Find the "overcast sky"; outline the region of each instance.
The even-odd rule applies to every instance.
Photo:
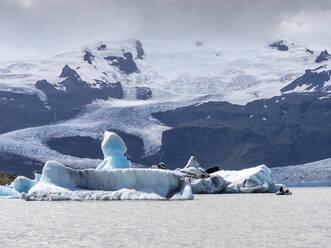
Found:
[[[330,36],[331,10],[331,0],[0,0],[0,52],[2,57],[16,56],[18,52],[24,54],[33,54],[58,51],[100,40],[118,40],[130,38],[149,39],[193,40],[200,39],[204,40],[217,39],[230,41],[247,40],[251,41],[267,39],[286,38],[299,42],[315,40],[329,40]]]

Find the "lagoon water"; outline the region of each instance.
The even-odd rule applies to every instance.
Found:
[[[196,195],[194,201],[126,201],[48,202],[28,202],[21,200],[0,200],[0,247],[171,247],[280,247],[314,247],[323,248],[331,247],[331,188],[293,188],[293,196],[277,196],[273,194],[250,194]]]

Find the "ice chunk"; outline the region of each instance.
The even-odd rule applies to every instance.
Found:
[[[205,172],[205,170],[204,169],[200,167],[200,165],[197,160],[196,157],[192,156],[191,156],[187,164],[184,168],[179,170],[180,172],[184,173],[188,176],[194,178],[208,178],[209,176],[209,174]]]
[[[104,134],[103,142],[102,142],[101,146],[104,156],[104,160],[99,166],[98,164],[97,170],[109,170],[121,168],[131,168],[131,164],[129,160],[126,158],[124,154],[127,150],[127,148],[121,137],[116,134],[115,133],[106,131]]]
[[[228,185],[226,187],[225,191],[228,193],[271,193],[275,192],[279,189],[279,185],[276,184],[271,178],[271,171],[266,165],[261,165],[256,167],[245,169],[237,171],[228,171],[222,170],[214,173],[211,175],[217,175],[222,177],[226,181]]]
[[[0,197],[3,198],[19,198],[20,196],[19,192],[18,192],[14,189],[11,188],[7,186],[0,186]]]
[[[41,175],[36,173],[35,174],[35,179],[33,180],[26,177],[22,176],[17,177],[13,182],[11,186],[17,191],[20,193],[27,193],[33,186],[39,182],[40,178]]]
[[[190,183],[187,178],[185,179],[180,172],[157,169],[140,169],[132,168],[104,171],[93,169],[79,170],[71,169],[53,161],[50,161],[45,164],[41,178],[39,183],[32,187],[24,198],[27,200],[82,200],[89,199],[104,200],[123,199],[127,200],[132,199],[175,199],[186,200],[193,199],[193,195]]]
[[[196,157],[195,156],[191,156],[187,164],[184,168],[185,169],[192,167],[199,169],[200,165],[197,161]]]
[[[216,175],[213,176],[206,179],[190,179],[192,190],[194,194],[213,194],[222,193],[224,192],[226,187],[226,183],[224,179],[220,176]]]

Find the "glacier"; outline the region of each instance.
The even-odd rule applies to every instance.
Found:
[[[272,173],[272,178],[278,182],[287,186],[292,187],[312,187],[331,186],[331,158],[326,159],[313,162],[300,165],[294,165],[283,167],[276,167],[271,169]]]
[[[95,163],[101,163],[99,159],[80,158],[59,153],[46,146],[44,142],[52,138],[75,136],[90,136],[94,138],[102,138],[100,134],[106,130],[114,129],[123,131],[137,136],[143,139],[144,145],[144,150],[147,155],[157,152],[161,144],[162,132],[170,128],[151,118],[151,113],[174,109],[179,107],[211,101],[227,101],[238,104],[243,104],[257,99],[268,98],[279,94],[282,88],[302,74],[302,68],[313,68],[315,64],[313,56],[306,53],[304,45],[295,45],[286,53],[281,54],[267,46],[265,42],[242,46],[213,41],[206,41],[203,46],[198,47],[191,41],[180,42],[156,41],[146,40],[143,45],[146,52],[143,60],[135,60],[140,73],[122,74],[116,66],[111,66],[103,57],[112,56],[120,56],[122,49],[131,53],[137,58],[136,40],[125,41],[105,41],[91,44],[48,57],[44,60],[26,61],[4,61],[0,63],[0,67],[7,71],[6,75],[32,75],[25,78],[0,78],[0,89],[8,91],[17,91],[37,95],[46,103],[48,98],[42,92],[34,87],[35,82],[43,78],[56,85],[60,80],[59,73],[65,64],[75,68],[81,79],[91,84],[91,88],[97,87],[96,80],[112,83],[121,82],[124,90],[124,99],[97,100],[86,107],[86,111],[70,120],[8,132],[0,135],[0,151],[16,154],[40,161],[44,163],[48,160],[55,160],[65,164],[69,164],[78,169],[95,167]],[[136,100],[136,87],[149,87],[153,93],[153,97],[145,101]],[[84,51],[90,51],[95,57],[92,65],[83,60]],[[109,49],[99,51],[98,47],[103,44]],[[26,141],[31,145],[26,147]],[[323,43],[320,48],[325,48]]]

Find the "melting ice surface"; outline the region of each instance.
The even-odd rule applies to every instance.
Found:
[[[239,171],[220,171],[210,174],[206,173],[200,166],[195,157],[191,157],[187,165],[183,169],[175,171],[161,169],[131,168],[131,164],[124,155],[127,149],[122,139],[117,134],[110,132],[105,132],[103,141],[101,146],[104,154],[104,161],[95,169],[88,169],[80,170],[69,168],[55,161],[50,161],[46,162],[41,175],[36,174],[34,180],[23,177],[17,177],[11,185],[7,186],[0,186],[0,196],[11,198],[16,198],[21,197],[26,200],[139,200],[163,199],[178,200],[190,200],[194,198],[193,193],[213,194],[218,193],[259,193],[276,192],[279,186],[273,182],[270,176],[271,172],[267,166],[263,165],[256,167]]]

